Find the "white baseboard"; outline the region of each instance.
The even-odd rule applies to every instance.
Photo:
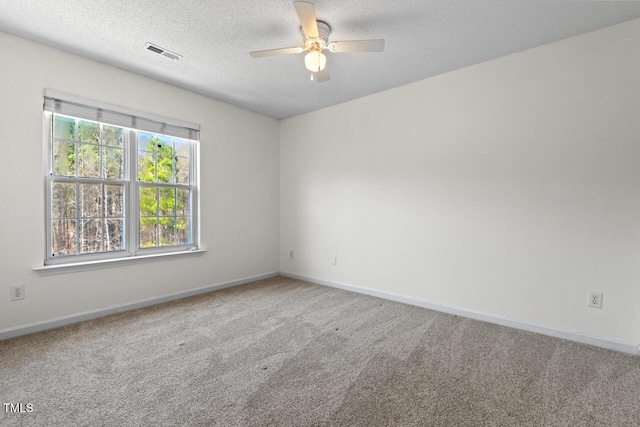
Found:
[[[0,331],[0,340],[6,339],[51,329],[98,318],[122,312],[129,311],[188,297],[223,289],[277,276],[279,272],[272,272],[211,285],[158,297],[151,298],[144,300],[114,306],[58,318],[51,320],[33,323]]]
[[[554,337],[635,355],[640,355],[640,344],[621,341],[609,338],[593,336],[559,329],[543,325],[500,317],[493,315],[429,302],[390,292],[374,290],[366,288],[319,279],[289,272],[279,272],[284,276],[321,285],[337,288],[421,307],[437,311],[456,315],[477,320]]]

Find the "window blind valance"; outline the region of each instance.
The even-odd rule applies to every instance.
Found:
[[[199,140],[200,126],[195,124],[139,112],[132,110],[95,101],[85,100],[71,95],[67,95],[45,89],[44,94],[44,110],[49,112],[66,115],[128,128],[193,140]]]

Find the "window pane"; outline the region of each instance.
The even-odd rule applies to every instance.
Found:
[[[190,216],[190,190],[184,189],[177,189],[177,195],[176,214],[179,216]]]
[[[83,144],[78,144],[78,177],[99,177],[100,155],[100,147],[95,145]]]
[[[175,218],[159,218],[160,228],[160,235],[159,246],[170,246],[175,244],[175,238],[174,234],[175,230]]]
[[[189,158],[185,157],[176,157],[176,183],[183,184],[189,184],[189,169],[190,165]]]
[[[115,251],[124,249],[123,243],[124,239],[123,234],[123,220],[119,219],[106,219],[105,222],[105,251]]]
[[[123,178],[123,149],[119,148],[111,148],[103,147],[103,177],[107,179],[120,180]]]
[[[176,190],[173,188],[159,188],[159,216],[175,216],[175,194]]]
[[[78,123],[78,140],[83,142],[87,142],[97,144],[100,142],[100,127],[98,123],[79,120]]]
[[[103,134],[102,144],[105,145],[117,147],[123,147],[124,141],[124,129],[119,127],[111,126],[107,125],[103,125]]]
[[[179,217],[176,220],[176,244],[181,245],[190,244],[191,242],[190,237],[189,218]]]
[[[138,180],[145,182],[155,182],[155,168],[154,161],[155,157],[154,154],[140,151],[138,153]]]
[[[140,216],[157,216],[157,210],[156,187],[140,186]]]
[[[140,248],[156,247],[156,218],[154,217],[152,218],[140,218]]]
[[[172,138],[162,135],[154,135],[154,138],[153,138],[157,152],[162,154],[173,155],[173,143]]]
[[[54,115],[54,137],[60,139],[75,140],[75,119],[56,115]]]
[[[76,220],[53,220],[51,229],[52,233],[52,246],[51,250],[52,256],[67,255],[76,254]]]
[[[124,190],[123,186],[105,185],[105,216],[110,217],[123,217],[124,194]]]
[[[189,145],[190,145],[188,140],[180,139],[181,138],[176,138],[174,139],[175,149],[175,155],[185,157],[189,157]]]
[[[172,174],[173,170],[173,156],[168,155],[164,155],[158,154],[157,159],[157,181],[166,183],[170,182],[174,182]]]
[[[102,251],[102,221],[99,219],[94,219],[90,220],[81,220],[80,223],[79,237],[80,247],[80,253],[93,253]]]
[[[80,184],[80,217],[97,217],[101,216],[101,201],[102,197],[101,192],[101,184]]]
[[[65,183],[53,182],[51,189],[52,200],[51,201],[51,218],[72,218],[76,216],[76,183]]]
[[[154,152],[156,148],[154,139],[154,135],[144,132],[137,132],[138,142],[138,150],[142,150],[150,152]]]
[[[54,175],[65,176],[75,176],[75,143],[53,141],[52,168]]]

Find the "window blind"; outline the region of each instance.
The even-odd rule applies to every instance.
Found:
[[[98,102],[83,100],[70,95],[65,95],[49,90],[44,91],[44,110],[49,112],[66,115],[109,124],[117,126],[129,128],[181,138],[199,140],[200,126],[192,123],[156,116]]]

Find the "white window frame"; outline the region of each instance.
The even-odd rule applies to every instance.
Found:
[[[44,158],[45,232],[45,245],[44,268],[71,265],[93,264],[97,262],[131,258],[146,258],[176,253],[201,252],[199,245],[199,159],[199,125],[142,112],[44,89],[45,100],[43,124],[44,146]],[[52,219],[51,206],[52,200],[51,183],[65,181],[123,185],[123,243],[124,249],[116,251],[57,256],[52,256]],[[124,128],[126,133],[123,148],[123,176],[121,180],[110,180],[103,178],[62,177],[53,175],[52,164],[53,153],[50,136],[52,122],[51,118],[54,113]],[[190,192],[190,215],[189,219],[191,244],[175,245],[147,248],[140,248],[140,204],[139,195],[141,186],[148,186],[164,188],[188,188]],[[192,141],[189,145],[189,184],[153,182],[141,182],[137,180],[138,142],[136,137],[138,131],[186,139]],[[64,111],[59,111],[61,105],[67,105],[67,111],[77,105],[81,115],[70,114]],[[91,109],[96,111],[97,118],[87,117]],[[135,123],[143,123],[144,129],[136,128]],[[123,120],[131,120],[131,126],[125,126]],[[189,138],[184,134],[175,134],[179,132],[188,132]],[[104,114],[107,120],[100,120]]]

